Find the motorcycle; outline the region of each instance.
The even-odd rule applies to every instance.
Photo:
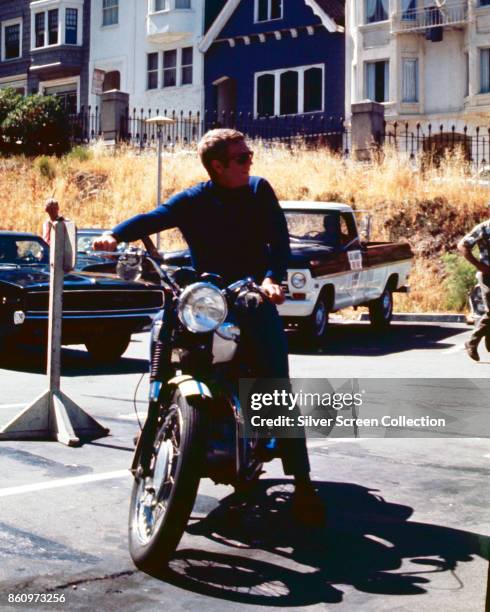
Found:
[[[138,441],[131,469],[134,478],[129,515],[129,550],[135,565],[151,575],[167,563],[178,545],[192,510],[201,477],[209,477],[216,483],[231,484],[240,492],[261,476],[263,462],[273,458],[275,438],[260,437],[249,431],[238,396],[237,383],[240,377],[254,378],[252,368],[242,366],[244,361],[240,356],[240,330],[235,320],[240,310],[258,307],[267,297],[250,277],[225,286],[220,276],[212,274],[199,275],[189,268],[172,268],[153,257],[132,254],[121,258],[118,264],[119,275],[136,277],[146,267],[144,277],[158,276],[165,296],[165,305],[161,315],[154,322],[151,334],[151,359],[148,415]]]

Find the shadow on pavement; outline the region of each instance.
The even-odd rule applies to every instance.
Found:
[[[441,349],[448,348],[454,345],[442,341],[469,330],[468,326],[463,325],[453,326],[444,326],[433,324],[400,324],[394,323],[384,332],[375,331],[368,323],[349,323],[349,324],[330,325],[324,345],[320,348],[314,348],[300,332],[292,331],[288,332],[289,352],[295,354],[324,354],[370,356],[376,356],[413,350]]]
[[[407,521],[414,511],[411,507],[387,502],[372,490],[355,484],[328,482],[317,482],[319,492],[328,507],[328,527],[322,530],[310,530],[293,526],[289,515],[292,489],[291,483],[283,480],[263,480],[247,505],[233,507],[233,496],[226,497],[218,507],[203,519],[189,525],[188,532],[227,546],[230,552],[189,549],[179,550],[166,569],[161,572],[160,579],[196,593],[241,603],[286,607],[341,602],[343,598],[342,585],[349,585],[362,592],[389,595],[422,595],[430,588],[433,574],[456,571],[458,562],[470,562],[476,554],[488,560],[490,553],[490,538],[442,526]],[[277,563],[270,562],[271,552],[279,558]],[[293,562],[303,565],[298,572]],[[267,551],[267,561],[262,560],[264,555],[262,551]]]
[[[123,357],[113,363],[99,363],[93,360],[87,351],[62,347],[61,356],[61,376],[71,377],[93,375],[101,375],[142,373],[148,371],[148,360]],[[0,352],[0,369],[32,373],[46,373],[46,348],[38,346],[23,346],[7,353]]]

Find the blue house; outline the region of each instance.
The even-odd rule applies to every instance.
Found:
[[[344,109],[344,0],[228,0],[207,31],[199,47],[205,55],[204,73],[205,91],[205,102],[208,124],[234,125],[250,134],[268,137],[286,135],[290,132],[308,134],[340,128]]]
[[[0,88],[12,87],[22,94],[39,93],[57,95],[69,112],[76,113],[88,101],[88,67],[91,0],[1,0],[0,5]]]

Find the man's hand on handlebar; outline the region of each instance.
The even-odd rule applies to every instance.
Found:
[[[118,242],[117,241],[112,234],[103,234],[98,238],[94,239],[93,243],[93,247],[94,251],[116,251]]]
[[[285,297],[281,285],[278,284],[272,279],[268,277],[264,279],[261,285],[261,288],[272,303],[279,305],[285,301]]]

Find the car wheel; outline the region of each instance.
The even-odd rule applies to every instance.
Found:
[[[369,311],[370,323],[374,328],[381,329],[388,327],[391,322],[393,313],[393,297],[391,289],[386,288],[378,299],[372,301],[369,305]]]
[[[88,351],[94,360],[98,362],[108,363],[113,362],[118,360],[126,350],[130,341],[130,335],[121,334],[121,335],[87,339],[85,345]]]
[[[324,296],[320,296],[311,315],[307,319],[306,323],[302,326],[301,330],[307,337],[307,339],[315,344],[323,344],[327,336],[329,320],[329,310],[327,302]]]

